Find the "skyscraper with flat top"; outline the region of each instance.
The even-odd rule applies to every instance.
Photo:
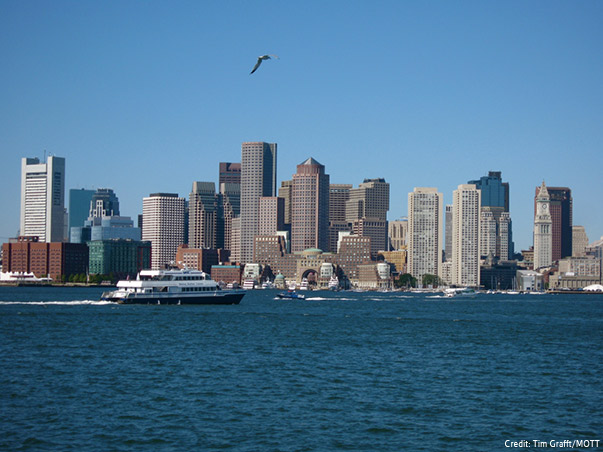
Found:
[[[329,245],[328,227],[329,223],[329,175],[325,174],[325,167],[312,158],[310,158],[297,166],[297,172],[293,175],[292,196],[292,215],[291,248],[292,252],[300,252],[310,248],[328,249]]]
[[[142,241],[151,241],[152,251],[151,268],[154,270],[162,269],[175,260],[178,246],[184,243],[185,225],[185,198],[179,198],[177,194],[163,193],[156,193],[144,198],[143,199],[143,224]]]
[[[20,236],[37,236],[41,242],[60,242],[66,240],[65,208],[64,202],[65,166],[65,158],[50,156],[44,164],[37,158],[22,158]]]
[[[481,191],[473,184],[461,184],[453,193],[452,252],[452,283],[459,286],[479,287],[480,283],[480,223]]]
[[[437,188],[419,187],[408,195],[408,272],[420,281],[425,274],[441,276],[443,229],[443,197],[441,193],[437,192]]]
[[[253,259],[254,237],[259,234],[260,214],[259,202],[261,197],[271,197],[276,195],[276,177],[277,143],[255,142],[243,142],[242,147],[241,174],[241,215],[240,258],[243,263],[251,263]]]

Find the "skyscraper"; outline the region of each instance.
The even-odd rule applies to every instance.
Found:
[[[330,184],[329,195],[329,244],[327,251],[335,253],[337,252],[337,245],[339,238],[339,232],[346,231],[351,231],[351,223],[346,221],[346,202],[349,200],[350,192],[354,185],[350,184]]]
[[[189,195],[189,214],[188,243],[191,248],[217,248],[217,244],[218,228],[217,224],[218,216],[218,202],[214,182],[193,182],[191,193]]]
[[[469,181],[468,184],[474,184],[481,192],[481,210],[482,214],[481,223],[481,230],[480,234],[482,243],[481,250],[481,256],[486,258],[489,254],[502,260],[506,260],[512,258],[514,250],[512,238],[512,224],[510,216],[509,191],[509,183],[502,182],[501,171],[490,171],[487,176],[483,176],[478,180]]]
[[[445,205],[445,240],[444,257],[444,261],[448,262],[452,262],[452,232],[453,210],[453,205]]]
[[[151,241],[152,251],[151,268],[155,270],[161,269],[175,260],[178,246],[184,243],[185,219],[185,198],[179,198],[177,194],[163,193],[156,193],[144,198],[143,199],[143,224],[142,241]]]
[[[441,193],[437,192],[437,188],[420,187],[408,194],[408,220],[409,224],[408,241],[408,270],[411,275],[421,281],[423,275],[428,274],[440,276],[441,272],[440,267],[442,259],[443,225],[443,197]]]
[[[276,196],[276,180],[277,144],[262,142],[243,142],[242,147],[241,176],[241,253],[240,257],[242,262],[249,263],[253,260],[254,237],[259,234],[259,198],[267,196]]]
[[[41,242],[60,242],[66,240],[65,208],[64,203],[65,159],[60,157],[49,156],[46,163],[41,163],[38,158],[22,158],[21,194],[20,236],[37,236]]]
[[[371,254],[374,259],[377,255],[378,251],[383,251],[388,249],[387,237],[387,213],[389,209],[389,185],[383,178],[377,179],[366,179],[356,188],[350,189],[348,202],[346,200],[346,221],[352,224],[354,232],[371,238]]]
[[[453,193],[452,252],[452,283],[459,286],[480,287],[480,225],[481,191],[473,184],[461,184]]]
[[[219,167],[219,186],[224,183],[235,184],[241,184],[241,163],[220,162]]]
[[[566,187],[547,187],[547,191],[550,199],[549,213],[551,217],[552,233],[552,261],[557,261],[563,258],[571,256],[572,252],[573,201],[570,188]],[[541,187],[536,187],[535,208],[536,215],[537,204],[536,199],[538,196]]]
[[[551,266],[553,262],[552,252],[553,246],[552,221],[550,211],[550,197],[544,180],[541,185],[537,190],[537,195],[535,200],[536,210],[534,220],[534,269],[537,270],[541,268],[545,268]]]
[[[325,174],[325,167],[311,157],[297,166],[297,172],[293,175],[292,200],[291,248],[292,252],[300,252],[310,248],[317,248],[325,250],[329,247],[328,236],[329,194],[329,175]]]
[[[69,206],[68,210],[69,216],[69,230],[73,227],[82,227],[85,221],[88,219],[90,210],[90,203],[95,192],[94,190],[89,190],[81,188],[83,189],[69,189]]]
[[[222,214],[218,217],[218,230],[223,232],[223,245],[224,249],[232,251],[232,247],[233,221],[240,216],[240,184],[222,183],[220,186],[220,193]],[[239,229],[239,236],[240,234],[240,227]]]

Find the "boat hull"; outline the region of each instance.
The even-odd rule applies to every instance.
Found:
[[[180,295],[156,293],[152,294],[130,294],[125,297],[112,292],[103,295],[100,300],[126,304],[130,304],[191,305],[228,305],[239,304],[245,293],[244,291],[231,291],[225,290],[215,292],[196,294],[180,294]]]

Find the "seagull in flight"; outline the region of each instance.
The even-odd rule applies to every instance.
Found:
[[[254,67],[250,73],[250,75],[254,73],[259,67],[261,64],[263,60],[267,60],[273,58],[279,59],[280,58],[276,55],[261,55],[263,56],[259,56],[256,63]]]

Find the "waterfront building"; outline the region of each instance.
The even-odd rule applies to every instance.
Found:
[[[440,276],[440,267],[442,259],[443,225],[442,217],[443,211],[443,197],[436,188],[424,187],[416,187],[408,196],[408,272],[420,282],[425,274]]]
[[[151,243],[136,240],[122,239],[114,239],[110,240],[99,240],[91,241],[87,243],[89,250],[89,274],[95,274],[108,275],[113,273],[118,279],[123,279],[127,277],[135,277],[138,272],[151,267]]]
[[[545,286],[543,274],[532,270],[517,270],[516,277],[517,285],[516,289],[523,292],[536,291],[541,291],[545,289]]]
[[[65,230],[66,226],[65,219],[64,191],[65,177],[65,158],[50,156],[44,164],[37,158],[22,158],[20,232],[20,236],[37,236],[41,242],[60,242],[66,240]]]
[[[549,198],[549,206],[548,211],[551,218],[551,231],[552,235],[551,240],[552,245],[551,258],[553,262],[572,255],[572,237],[573,233],[572,229],[573,215],[573,202],[571,194],[571,189],[566,187],[546,187]],[[535,216],[537,212],[538,197],[541,187],[536,187],[535,206]]]
[[[262,142],[243,142],[242,147],[241,176],[241,242],[240,257],[243,262],[251,262],[253,258],[254,237],[259,234],[259,201],[261,197],[270,197],[276,195],[277,144]]]
[[[88,266],[88,247],[84,244],[76,244],[61,242],[40,242],[37,236],[20,236],[16,242],[4,243],[2,247],[2,273],[33,273],[37,278],[49,277],[56,281],[60,281],[72,275],[86,273]]]
[[[236,284],[238,287],[241,283],[242,279],[242,269],[241,265],[235,264],[230,265],[216,265],[212,266],[211,271],[211,279],[222,284]]]
[[[407,257],[407,250],[396,250],[394,251],[385,251],[379,252],[378,256],[382,256],[385,262],[392,264],[394,267],[394,271],[400,274],[406,273]]]
[[[223,162],[219,162],[219,186],[225,183],[232,184],[241,185],[241,163]]]
[[[190,248],[189,245],[184,244],[179,246],[176,255],[176,265],[180,268],[199,270],[209,274],[211,273],[212,266],[219,264],[219,252],[215,249]]]
[[[534,220],[534,271],[551,266],[553,263],[553,256],[552,251],[553,245],[552,220],[550,210],[550,197],[544,181],[541,186],[537,191],[536,202],[536,210]]]
[[[408,238],[408,218],[404,218],[390,222],[389,222],[388,226],[388,230],[389,250],[397,251],[398,250],[407,250]]]
[[[69,230],[74,227],[82,227],[89,216],[91,203],[95,190],[89,190],[81,188],[83,189],[69,189],[69,205],[68,209],[69,225]]]
[[[453,193],[453,215],[452,238],[452,284],[459,286],[480,287],[480,227],[481,191],[473,184],[461,184]]]
[[[363,217],[352,222],[352,230],[353,234],[359,235],[371,238],[371,255],[372,259],[376,258],[378,252],[388,250],[387,243],[388,239],[387,235],[388,225],[387,221],[379,218],[369,217]]]
[[[549,289],[582,289],[590,285],[601,283],[601,260],[591,256],[584,256],[582,257],[571,257],[560,260],[558,270],[549,277]]]
[[[164,268],[175,260],[178,246],[184,243],[185,225],[185,199],[180,197],[176,194],[166,193],[155,193],[143,199],[143,230],[142,241],[151,241],[152,247],[152,258],[151,269],[156,270]]]
[[[487,259],[480,269],[480,282],[483,288],[487,290],[512,290],[516,289],[517,283],[516,279],[517,267],[517,261],[500,261],[493,259]]]
[[[333,263],[337,264],[341,269],[343,275],[349,280],[356,283],[358,279],[358,266],[371,261],[371,238],[357,235],[346,235],[341,237],[338,254],[333,256]]]
[[[577,226],[572,226],[572,257],[582,257],[586,255],[586,249],[589,243],[588,238],[584,226]]]
[[[192,189],[189,195],[189,212],[188,243],[192,249],[205,248],[214,249],[223,246],[223,243],[218,243],[218,237],[223,235],[218,233],[219,200],[215,190],[215,184],[212,182],[193,182]]]
[[[318,248],[326,251],[328,245],[329,183],[329,175],[325,173],[325,167],[311,157],[297,166],[297,172],[293,175],[292,200],[291,247],[292,252],[300,252],[310,248]]]

